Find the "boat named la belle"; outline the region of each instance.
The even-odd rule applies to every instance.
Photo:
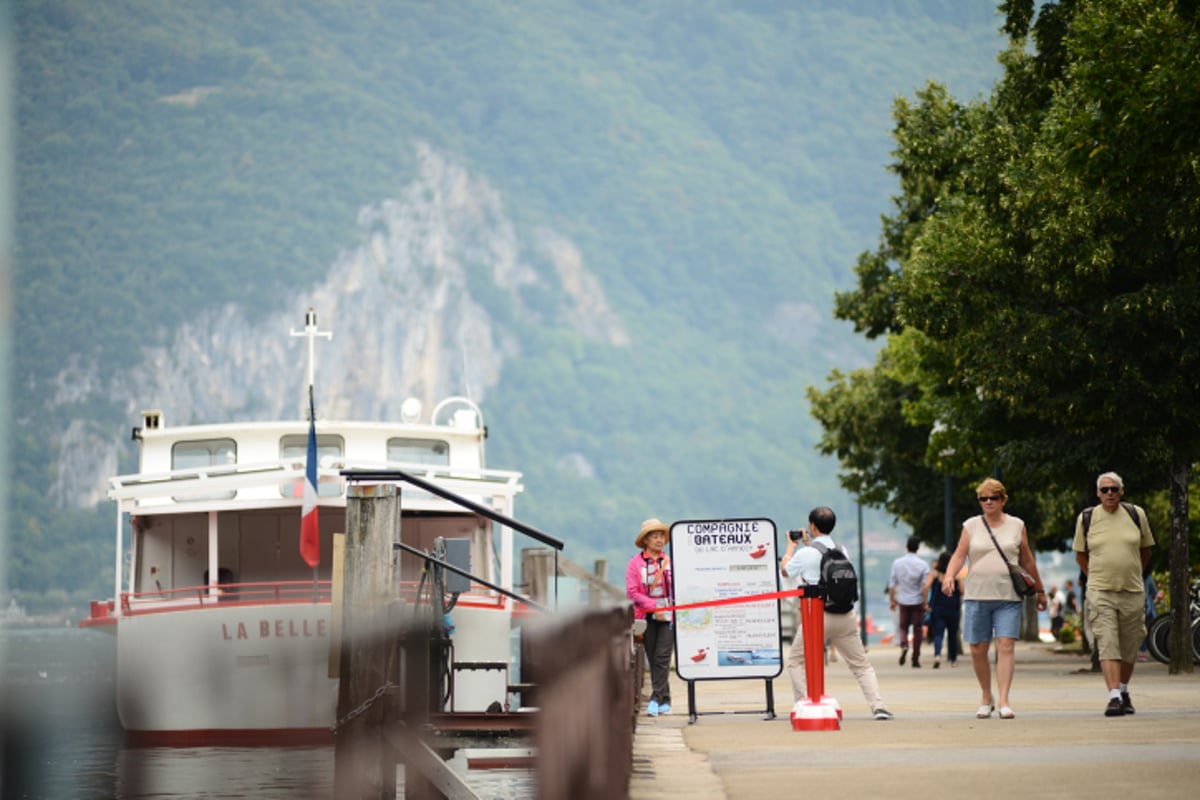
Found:
[[[346,531],[346,471],[400,470],[511,519],[515,496],[523,490],[520,472],[489,469],[485,464],[486,429],[480,408],[464,396],[442,400],[425,418],[418,400],[404,402],[400,422],[316,420],[319,565],[314,569],[300,556],[301,521],[310,424],[308,419],[171,426],[162,410],[144,411],[133,436],[140,448],[138,472],[111,478],[107,495],[117,503],[114,598],[95,602],[81,626],[114,634],[117,653],[116,703],[122,727],[135,739],[163,744],[278,743],[330,740],[335,722],[338,682],[330,667],[333,534]],[[500,590],[513,590],[513,530],[431,491],[403,487],[400,542],[428,554],[441,542],[455,540],[469,555],[471,573],[485,580],[460,593],[451,613],[452,651],[457,661],[490,664],[510,662],[513,601]],[[508,705],[508,677],[502,669],[467,670],[454,677],[450,711],[479,711]],[[417,592],[423,564],[419,558],[401,558],[400,597]],[[310,309],[303,335],[308,337],[311,387],[313,339],[323,336]]]

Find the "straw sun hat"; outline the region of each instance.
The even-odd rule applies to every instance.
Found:
[[[635,546],[640,549],[645,549],[645,539],[652,533],[660,531],[669,535],[669,530],[668,526],[656,518],[651,518],[644,521],[641,526],[641,530],[635,540]]]

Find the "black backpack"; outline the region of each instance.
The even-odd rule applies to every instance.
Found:
[[[827,612],[840,614],[850,612],[859,598],[858,578],[851,562],[844,552],[838,548],[829,548],[821,543],[814,542],[812,546],[816,548],[822,553],[820,565],[820,587],[824,593],[824,607]]]

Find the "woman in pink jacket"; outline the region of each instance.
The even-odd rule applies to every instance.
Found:
[[[670,559],[664,552],[669,528],[657,519],[652,518],[644,521],[634,544],[641,551],[630,560],[626,573],[626,594],[633,603],[635,619],[645,619],[644,646],[650,665],[651,683],[651,698],[647,706],[647,713],[651,716],[670,713],[669,673],[674,642],[671,628],[672,612],[654,610],[671,605],[673,592]]]

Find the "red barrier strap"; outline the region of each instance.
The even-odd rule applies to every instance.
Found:
[[[663,607],[654,609],[655,612],[677,611],[698,608],[754,602],[791,597],[804,597],[806,590],[804,586],[796,589],[720,599]]]

